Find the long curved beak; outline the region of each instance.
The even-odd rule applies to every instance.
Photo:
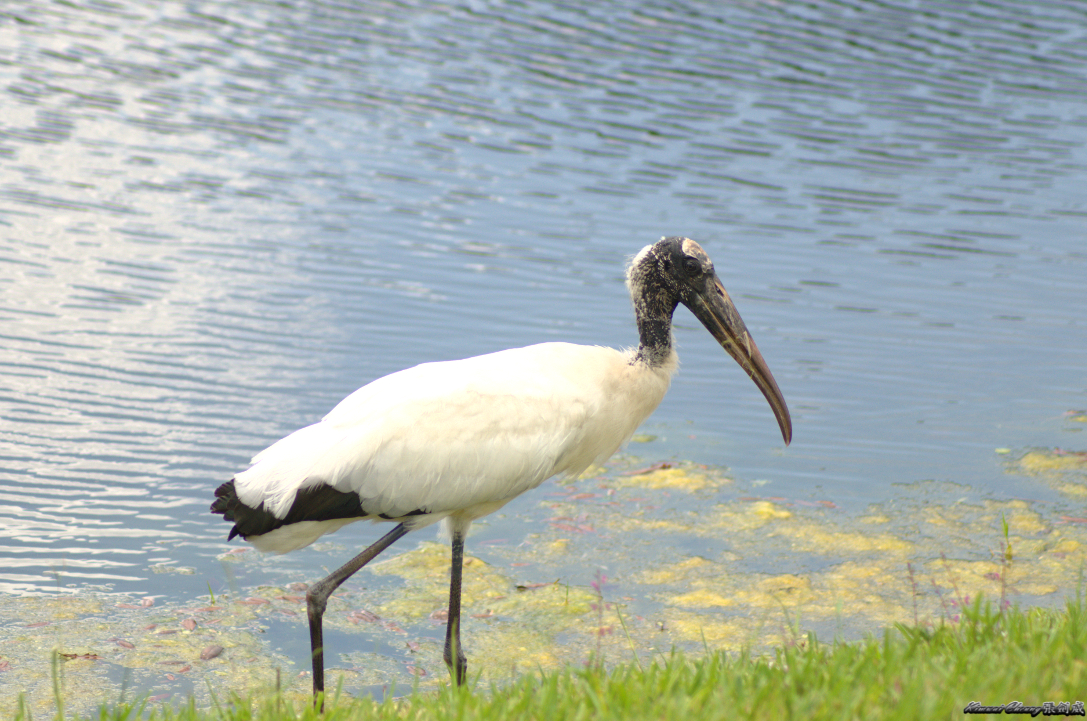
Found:
[[[792,431],[790,414],[783,396],[773,376],[728,294],[718,278],[714,277],[708,292],[696,294],[692,302],[685,303],[713,336],[753,380],[768,401],[777,420],[786,446],[791,442]]]

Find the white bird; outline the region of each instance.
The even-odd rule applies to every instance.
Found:
[[[393,521],[397,527],[349,562],[307,590],[307,605],[311,639],[315,703],[319,703],[324,686],[322,619],[328,598],[345,580],[406,533],[443,520],[452,541],[451,582],[444,658],[457,685],[465,682],[467,664],[459,634],[463,544],[472,521],[494,511],[557,474],[576,475],[611,456],[660,404],[678,364],[670,325],[678,303],[685,304],[754,381],[771,405],[786,444],[791,440],[791,418],[780,390],[703,249],[691,239],[671,236],[641,250],[628,266],[627,278],[640,338],[639,347],[627,351],[551,342],[454,361],[426,363],[379,378],[349,395],[319,422],[292,433],[255,456],[250,467],[217,489],[211,511],[235,523],[228,537],[241,536],[260,550],[283,553],[312,544],[319,536],[361,519]]]

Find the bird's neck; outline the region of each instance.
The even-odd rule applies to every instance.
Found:
[[[643,363],[653,368],[660,367],[669,363],[673,353],[672,318],[678,302],[675,292],[668,284],[660,268],[660,264],[655,255],[650,253],[637,257],[628,272],[628,283],[640,338],[640,344],[632,359],[632,363]]]
[[[671,318],[662,319],[656,318],[639,319],[638,325],[640,338],[639,346],[634,356],[634,361],[644,363],[652,367],[663,365],[672,354],[672,345]]]
[[[651,367],[661,366],[668,362],[673,352],[672,323],[672,315],[676,307],[674,303],[655,304],[635,303],[636,320],[640,338],[639,346],[633,358],[633,362],[645,363]]]

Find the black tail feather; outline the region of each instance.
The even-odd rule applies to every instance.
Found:
[[[364,518],[374,515],[363,511],[358,493],[338,491],[330,486],[321,484],[298,491],[291,507],[284,518],[278,518],[265,508],[263,502],[257,509],[247,505],[237,497],[234,478],[218,488],[215,492],[216,499],[211,506],[210,512],[223,515],[224,519],[235,523],[228,536],[229,540],[240,534],[243,538],[265,534],[282,526],[303,521],[318,521],[349,518]],[[413,511],[410,515],[421,514],[425,511]]]
[[[218,487],[215,492],[216,499],[209,508],[213,514],[221,514],[228,521],[235,521],[237,508],[243,506],[237,496],[234,485],[234,479]],[[234,525],[228,536],[228,542],[241,533],[238,525]]]

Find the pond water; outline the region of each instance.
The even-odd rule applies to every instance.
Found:
[[[314,567],[336,565],[384,529],[353,525],[315,549],[251,565],[224,563],[226,524],[207,513],[212,491],[270,442],[317,419],[354,388],[399,368],[549,340],[625,347],[637,341],[622,271],[629,256],[663,235],[689,235],[706,247],[775,375],[794,415],[794,443],[786,449],[763,397],[684,308],[676,316],[682,370],[622,468],[680,460],[727,472],[737,493],[836,508],[846,518],[915,502],[937,484],[952,501],[1029,503],[1047,526],[1082,515],[1082,496],[1006,464],[1033,448],[1082,450],[1087,388],[1087,94],[1087,10],[1078,2],[657,2],[498,2],[14,1],[0,15],[0,455],[0,591],[7,595],[109,593],[173,603],[314,575]],[[526,536],[555,528],[548,484],[483,523],[468,552],[508,568]],[[525,578],[587,586],[624,543],[598,551],[588,540],[583,554]],[[726,527],[665,546],[687,556],[717,558],[731,543]],[[675,513],[695,512],[725,498],[703,489],[699,495],[672,494]],[[301,626],[268,633],[301,662]],[[631,544],[651,548],[652,530],[625,529]],[[765,573],[789,571],[769,554],[753,565]]]

